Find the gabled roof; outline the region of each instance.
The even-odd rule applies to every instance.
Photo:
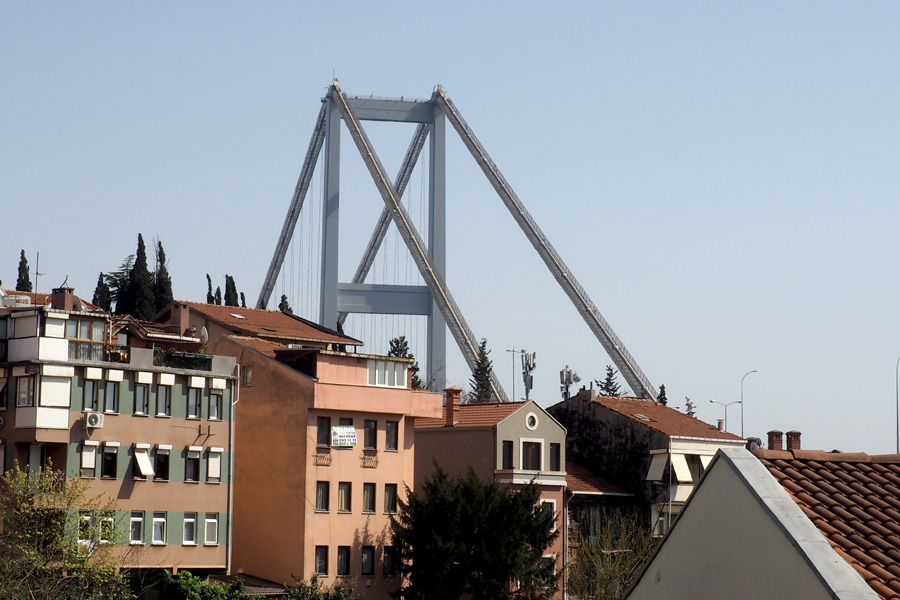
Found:
[[[192,312],[199,314],[236,334],[283,340],[287,343],[294,342],[311,342],[340,344],[360,346],[363,342],[294,315],[290,315],[277,311],[182,301],[176,303],[188,306]],[[155,317],[157,321],[165,319],[171,309],[171,306]]]
[[[735,441],[741,441],[740,437],[730,433],[719,430],[714,426],[674,409],[650,399],[627,397],[615,397],[597,396],[592,401],[608,409],[624,416],[640,424],[659,431],[669,436],[688,437]],[[590,392],[582,389],[576,398]]]
[[[832,453],[804,450],[785,451],[755,450],[755,454],[827,540],[833,549],[859,573],[872,589],[883,598],[900,599],[900,455],[869,456],[863,453]]]
[[[568,491],[578,494],[590,494],[624,496],[633,496],[633,494],[628,492],[612,483],[590,470],[576,462],[567,458],[565,466],[566,470],[566,484]]]
[[[274,359],[276,356],[276,350],[284,348],[285,344],[265,339],[249,336],[227,336],[245,346],[258,352],[263,355]]]
[[[455,427],[489,427],[498,424],[524,406],[527,402],[519,402],[462,404],[459,408],[459,415],[455,422]],[[415,424],[416,429],[424,429],[444,427],[446,422],[446,402],[443,409],[443,416],[439,418],[432,418],[416,419]]]

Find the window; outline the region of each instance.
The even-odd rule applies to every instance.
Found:
[[[398,557],[397,548],[393,546],[385,546],[384,549],[383,574],[386,576],[391,576],[396,575],[397,569]]]
[[[502,469],[513,469],[513,442],[510,440],[504,440],[502,443]]]
[[[540,506],[541,510],[543,514],[549,516],[553,521],[553,525],[551,531],[556,531],[556,504],[555,500],[542,500]]]
[[[522,445],[523,454],[522,459],[522,470],[541,470],[541,442],[530,442],[524,441]]]
[[[90,440],[88,440],[83,443],[82,449],[81,466],[81,476],[87,478],[91,478],[95,477],[96,471],[96,465],[97,453],[99,442]]]
[[[375,483],[363,483],[363,512],[374,513],[376,504],[375,499]]]
[[[218,545],[218,515],[215,513],[207,513],[205,517],[205,537],[204,541],[205,545]]]
[[[338,512],[351,512],[351,482],[339,482],[338,507]]]
[[[369,576],[374,575],[375,570],[374,563],[374,546],[362,546],[362,576]]]
[[[105,517],[100,519],[99,538],[99,542],[106,544],[113,543],[116,536],[116,531],[115,520],[110,517]]]
[[[330,417],[319,416],[317,419],[317,445],[323,447],[330,447],[331,443],[331,421]]]
[[[68,340],[68,353],[69,359],[101,361],[104,357],[104,325],[103,321],[80,320],[71,318],[66,321],[66,336]]]
[[[328,575],[328,546],[315,546],[315,565],[316,573],[320,575]]]
[[[11,386],[7,385],[7,379],[0,376],[0,410],[7,410],[8,406],[8,392]],[[2,337],[0,337],[0,360],[5,360],[4,346],[3,345]]]
[[[208,457],[207,465],[208,469],[207,476],[207,483],[219,483],[221,480],[221,473],[222,453],[224,452],[224,448],[214,447],[209,449],[207,459]]]
[[[154,470],[149,455],[150,444],[140,444],[135,444],[134,451],[134,459],[132,467],[132,478],[140,480],[144,480],[148,477],[154,476]]]
[[[163,385],[159,385],[157,389],[157,416],[171,416],[171,386]]]
[[[197,513],[184,513],[183,534],[183,545],[196,545],[197,541]]]
[[[91,542],[92,536],[91,530],[92,520],[91,513],[88,511],[79,511],[78,530],[78,540],[79,544],[87,544]]]
[[[156,450],[155,461],[155,474],[154,481],[165,481],[169,480],[170,453],[171,449],[171,445],[158,445]]]
[[[201,394],[202,390],[198,388],[190,388],[188,395],[187,418],[200,418],[201,404]]]
[[[223,416],[222,410],[223,406],[223,396],[221,391],[215,391],[210,393],[209,404],[209,420],[222,420]]]
[[[34,400],[34,376],[17,377],[17,396],[16,407],[31,407],[35,405]]]
[[[101,478],[116,478],[117,474],[117,464],[118,442],[111,443],[107,441],[104,445],[101,467]]]
[[[144,513],[139,511],[133,511],[131,514],[129,528],[129,544],[143,544],[144,540],[143,531]]]
[[[399,432],[399,421],[386,421],[386,435],[385,450],[394,451],[398,450]]]
[[[536,414],[532,412],[527,414],[526,419],[526,428],[533,431],[537,428],[538,424],[538,418]]]
[[[561,471],[561,445],[558,443],[550,443],[550,471]]]
[[[98,388],[97,381],[93,380],[84,380],[84,385],[83,410],[88,411],[97,411],[99,407],[98,398]]]
[[[353,420],[352,418],[342,417],[339,420],[339,425],[344,426],[348,426],[352,427],[354,425]]]
[[[337,554],[337,576],[350,576],[350,552],[351,548],[348,546],[339,546]]]
[[[190,446],[187,451],[185,465],[185,481],[196,482],[200,482],[200,454],[202,450],[202,447],[196,446]]]
[[[385,513],[397,513],[397,484],[393,483],[388,484],[385,484],[385,495],[384,499],[385,505]]]
[[[377,422],[374,420],[364,420],[364,449],[377,449]]]
[[[134,414],[139,415],[145,415],[149,414],[149,399],[148,386],[143,384],[137,384],[135,387],[135,397]]]
[[[329,482],[325,481],[318,481],[316,485],[316,511],[329,511]]]
[[[377,360],[368,360],[367,366],[368,370],[368,385],[375,386],[382,386],[403,388],[407,386],[407,376],[408,364],[400,362]]]
[[[166,512],[153,512],[152,537],[152,543],[157,545],[166,544],[167,540],[166,535]]]
[[[112,413],[119,413],[119,382],[113,381],[107,381],[105,387],[105,412]]]

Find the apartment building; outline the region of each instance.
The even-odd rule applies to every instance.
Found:
[[[210,336],[208,352],[236,357],[241,367],[240,402],[236,407],[233,572],[280,583],[291,583],[294,574],[306,579],[315,574],[324,585],[351,579],[359,596],[387,600],[399,587],[398,568],[390,541],[390,520],[406,490],[414,486],[415,419],[440,416],[442,395],[409,387],[410,360],[346,352],[335,349],[361,345],[360,341],[275,311],[228,307],[228,314],[212,314],[216,307],[186,305],[185,323],[221,333]],[[240,326],[245,335],[233,335],[233,326]],[[278,323],[287,323],[287,330],[280,329]]]
[[[478,404],[460,404],[460,388],[446,389],[447,398],[440,417],[416,420],[416,480],[419,487],[434,471],[435,462],[450,475],[465,474],[470,467],[482,481],[493,481],[515,487],[534,481],[541,487],[541,508],[556,515],[557,527],[565,528],[564,505],[566,485],[566,429],[534,401]],[[558,572],[564,568],[566,532],[564,530],[547,551],[547,557],[555,560]]]
[[[99,527],[99,538],[82,542],[122,542],[115,551],[124,567],[136,568],[188,568],[201,572],[226,571],[230,552],[232,433],[232,407],[236,399],[235,358],[178,351],[179,341],[199,345],[199,341],[184,330],[169,336],[167,350],[153,342],[153,332],[145,333],[141,342],[120,327],[113,339],[110,316],[75,296],[71,288],[58,288],[50,295],[0,292],[0,466],[4,472],[16,464],[32,469],[45,468],[48,464],[88,483],[90,494],[103,493],[117,502],[117,519],[107,527]],[[88,523],[94,517],[87,513],[79,517]]]

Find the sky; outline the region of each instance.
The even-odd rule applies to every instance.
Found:
[[[728,430],[764,439],[771,429],[801,431],[803,448],[884,453],[897,451],[896,365],[900,355],[900,278],[896,277],[900,215],[900,7],[897,3],[777,2],[742,3],[464,2],[453,3],[385,2],[0,3],[0,281],[14,288],[21,249],[33,270],[40,253],[38,291],[48,291],[64,281],[90,299],[99,273],[113,271],[137,248],[137,235],[163,242],[177,299],[204,301],[207,272],[218,287],[230,273],[250,305],[255,304],[302,165],[322,97],[335,77],[349,95],[427,99],[440,83],[539,225],[653,384],[665,384],[670,406],[684,408],[689,397],[701,419],[714,423],[728,411]],[[545,407],[560,401],[559,370],[568,364],[588,382],[603,377],[608,358],[459,141],[447,128],[448,284],[476,337],[486,338],[500,383],[522,398],[521,376],[510,349],[538,353],[531,396]],[[349,281],[382,204],[345,134],[342,161],[342,280]],[[299,314],[314,310],[316,195],[322,187],[316,180],[276,294],[287,293]],[[417,344],[424,328],[414,319],[384,317],[347,334],[373,337],[364,350],[385,353],[387,338],[405,334]],[[395,172],[413,130],[365,125],[390,172]],[[393,232],[386,241],[381,270],[412,273]],[[470,376],[456,349],[449,347],[448,383],[466,386]],[[412,208],[424,198],[422,168],[411,179],[407,201]]]

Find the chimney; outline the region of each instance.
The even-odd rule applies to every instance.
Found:
[[[768,431],[768,449],[773,450],[783,450],[782,438],[783,434],[781,431],[776,430]]]
[[[185,335],[185,333],[190,327],[190,323],[189,319],[190,315],[190,309],[186,304],[174,303],[170,311],[169,323],[171,327],[179,335]]]
[[[801,432],[794,430],[786,432],[787,442],[787,451],[793,451],[801,449],[801,444],[800,440],[801,436]]]
[[[722,419],[717,419],[717,430],[721,432],[725,431],[724,430],[724,420]]]
[[[453,427],[455,422],[459,420],[460,404],[461,388],[452,387],[444,390],[446,398],[445,409],[445,426],[449,427]]]
[[[76,303],[76,299],[73,288],[67,287],[60,287],[52,290],[51,299],[51,308],[59,310],[71,311],[75,309]]]

